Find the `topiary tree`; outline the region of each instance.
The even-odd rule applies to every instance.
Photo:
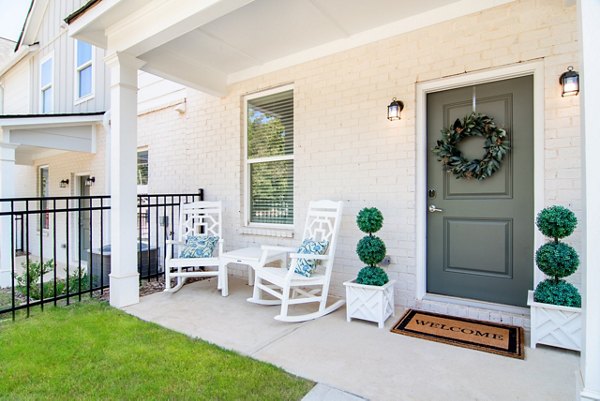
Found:
[[[382,268],[377,266],[385,257],[386,253],[386,248],[384,243],[379,237],[372,235],[382,227],[383,221],[383,217],[380,211],[376,208],[363,208],[357,215],[357,224],[360,230],[368,234],[358,242],[356,251],[361,261],[367,265],[360,270],[357,277],[356,282],[360,284],[379,286],[386,284],[389,280],[388,276]]]
[[[576,229],[577,219],[573,212],[563,206],[554,206],[543,209],[537,216],[536,224],[541,233],[554,240],[543,245],[536,251],[535,259],[538,267],[544,274],[550,277],[537,285],[533,296],[536,302],[573,307],[581,307],[581,297],[577,289],[571,284],[561,279],[574,273],[579,265],[579,257],[574,248],[567,244],[558,241],[559,239],[569,236]]]

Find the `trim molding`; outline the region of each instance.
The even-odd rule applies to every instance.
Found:
[[[427,139],[426,135],[427,121],[427,94],[460,87],[492,82],[504,79],[533,75],[534,145],[534,208],[535,214],[544,207],[544,107],[545,96],[544,85],[544,64],[542,60],[517,64],[494,69],[484,70],[425,82],[417,83],[416,88],[416,187],[416,232],[417,236],[416,257],[416,299],[421,300],[427,295],[426,282],[426,244],[427,204],[426,194],[427,188]],[[535,229],[534,248],[539,247],[543,242],[543,236]],[[541,274],[531,262],[534,270],[534,286],[542,279]],[[473,300],[473,306],[481,303]],[[467,304],[471,301],[466,299]]]

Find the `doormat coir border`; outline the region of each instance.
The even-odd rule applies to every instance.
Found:
[[[523,328],[514,326],[450,316],[409,309],[390,331],[396,333],[462,347],[524,360],[524,333]]]

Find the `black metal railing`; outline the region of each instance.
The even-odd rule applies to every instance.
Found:
[[[110,196],[84,196],[0,199],[0,223],[2,227],[0,245],[0,318],[11,315],[14,320],[16,311],[25,310],[28,317],[32,307],[43,309],[46,304],[69,303],[74,300],[80,301],[84,295],[103,295],[109,284],[111,246],[110,235]],[[203,189],[196,193],[138,195],[137,201],[138,233],[138,246],[137,259],[140,281],[157,279],[163,275],[166,240],[172,237],[178,222],[180,204],[204,199]]]

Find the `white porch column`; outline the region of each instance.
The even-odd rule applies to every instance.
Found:
[[[12,286],[11,269],[12,258],[11,257],[13,250],[11,244],[11,233],[12,217],[3,215],[0,219],[0,288]],[[15,194],[14,168],[15,162],[15,150],[18,145],[2,142],[0,145],[0,198],[13,198]],[[0,211],[5,212],[10,210],[10,205],[6,202],[0,202]],[[5,133],[3,139],[7,139],[7,133]]]
[[[583,89],[581,93],[581,123],[583,136],[584,184],[584,246],[582,258],[584,268],[583,283],[583,294],[584,332],[581,365],[583,381],[583,389],[579,395],[583,401],[600,400],[600,246],[600,184],[598,180],[598,171],[600,171],[600,159],[596,154],[600,146],[600,122],[597,116],[600,105],[600,54],[598,50],[597,39],[600,35],[600,0],[578,0],[578,7],[580,26],[580,38],[582,59],[581,76]]]
[[[136,160],[137,138],[137,79],[138,69],[144,64],[139,60],[125,53],[115,53],[106,57],[105,61],[110,69],[111,89],[111,141],[110,145],[111,157],[111,247],[110,304],[116,307],[122,307],[139,302],[139,287],[137,267],[137,224]]]

